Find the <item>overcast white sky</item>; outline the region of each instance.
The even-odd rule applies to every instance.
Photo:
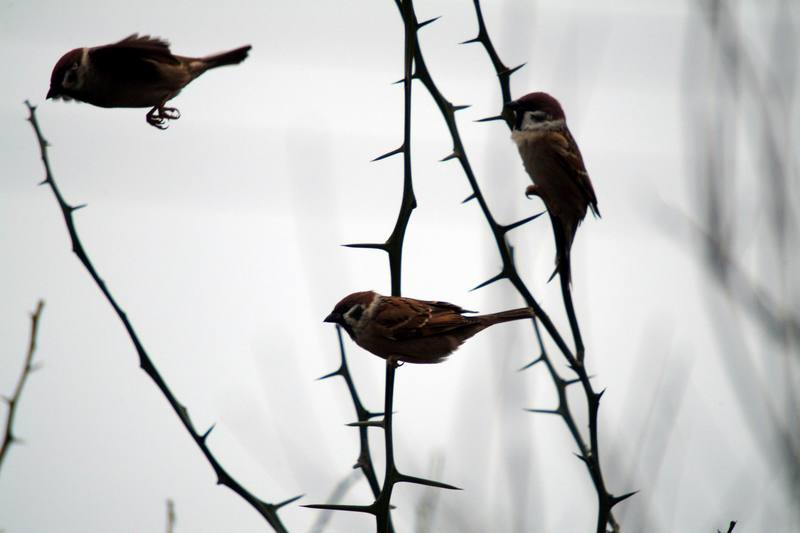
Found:
[[[400,198],[403,165],[399,158],[371,164],[369,160],[399,145],[402,133],[402,72],[403,28],[393,1],[72,2],[0,0],[0,58],[7,74],[0,88],[0,392],[10,393],[24,354],[30,311],[39,297],[46,300],[36,357],[45,367],[29,379],[15,425],[26,445],[13,447],[0,472],[0,528],[7,533],[163,531],[166,498],[175,499],[179,532],[269,531],[260,516],[229,490],[215,486],[213,473],[155,386],[138,368],[136,353],[118,320],[71,250],[61,215],[48,188],[35,187],[43,172],[23,101],[35,102],[56,178],[68,202],[89,204],[75,215],[85,248],[136,328],[156,364],[199,426],[218,424],[209,444],[225,467],[257,496],[275,502],[304,493],[303,503],[324,502],[337,482],[349,474],[358,449],[353,410],[342,382],[313,380],[337,367],[336,332],[321,320],[341,297],[355,290],[389,291],[388,264],[380,252],[342,248],[344,242],[383,242],[393,227]],[[686,213],[693,207],[686,176],[683,61],[703,54],[686,48],[686,31],[703,32],[690,2],[573,1],[485,1],[485,21],[506,64],[528,63],[513,79],[513,95],[544,89],[560,99],[594,182],[603,218],[584,222],[574,248],[574,293],[597,389],[608,387],[601,410],[603,459],[612,492],[643,491],[625,505],[647,511],[653,531],[713,531],[734,518],[788,532],[791,505],[740,419],[705,317],[710,293],[688,231],[662,213],[665,206]],[[435,457],[444,457],[440,478],[465,490],[440,494],[436,531],[590,531],[594,523],[594,494],[562,421],[523,413],[522,408],[555,406],[549,379],[542,371],[515,372],[537,353],[528,323],[496,326],[473,340],[442,365],[400,368],[395,402],[398,467],[405,473],[428,476]],[[442,300],[489,312],[522,304],[508,283],[469,293],[468,289],[498,272],[499,259],[477,204],[460,205],[469,188],[457,163],[436,163],[452,148],[440,116],[420,84],[414,86],[413,160],[418,209],[413,213],[404,251],[404,294]],[[251,43],[251,57],[240,66],[208,72],[173,101],[183,116],[162,133],[144,123],[144,109],[116,110],[44,100],[53,63],[70,48],[112,42],[134,32],[166,37],[180,55],[203,55]],[[469,156],[498,220],[510,222],[538,211],[542,205],[522,195],[528,181],[504,124],[471,122],[497,113],[501,100],[491,65],[480,45],[457,46],[477,32],[471,0],[416,1],[419,19],[444,16],[422,33],[422,46],[435,79],[451,102],[473,106],[457,115]],[[552,267],[551,231],[545,217],[511,234],[521,273],[563,332],[568,332],[556,283],[545,283]],[[384,363],[349,343],[351,366],[367,407],[381,410]],[[655,427],[669,437],[658,480],[629,479],[641,435]],[[430,493],[418,487],[402,486],[395,493],[397,531],[412,531],[416,504]],[[307,531],[319,512],[292,505],[280,513],[290,531]],[[334,516],[328,532],[370,531],[375,527],[367,516]],[[741,11],[754,27],[773,12],[770,7]],[[371,501],[362,480],[345,498],[354,504]],[[647,417],[652,402],[675,418]],[[380,462],[382,446],[377,432],[372,449]],[[583,399],[576,395],[573,410],[583,411]]]

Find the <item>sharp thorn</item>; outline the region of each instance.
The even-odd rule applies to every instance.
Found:
[[[582,455],[578,453],[574,453],[575,456],[580,460],[587,465],[589,464],[588,459]]]
[[[439,160],[439,162],[445,162],[454,159],[459,158],[459,156],[455,151],[450,153],[450,154]]]
[[[464,204],[476,198],[476,195],[477,194],[473,193],[471,194],[463,200],[462,200],[461,204]]]
[[[325,510],[342,511],[367,513],[372,514],[377,514],[373,505],[366,506],[360,505],[323,504],[307,504],[300,506],[307,508]]]
[[[215,428],[215,424],[212,424],[203,434],[200,439],[204,442],[213,430]]]
[[[357,243],[355,244],[346,244],[342,246],[350,248],[375,249],[380,250],[387,251],[387,247],[386,244],[376,243]]]
[[[557,410],[549,409],[545,409],[525,408],[527,409],[523,409],[528,412],[541,414],[560,415],[560,410],[556,409]]]
[[[346,424],[346,426],[353,427],[379,427],[384,428],[384,423],[382,419],[378,421],[361,421],[353,422]]]
[[[87,204],[81,204],[74,206],[70,207],[71,212],[72,211],[76,211],[83,208],[87,207]]]
[[[337,376],[342,375],[342,367],[341,367],[335,371],[329,373],[317,378],[316,381],[320,381],[331,378]]]
[[[370,161],[372,162],[376,162],[387,158],[404,152],[405,151],[405,147],[406,146],[402,145],[400,147],[384,154],[379,156],[372,160]]]
[[[477,37],[464,41],[460,43],[458,43],[462,45],[476,43],[481,41],[480,36],[477,36]]]
[[[499,76],[509,76],[511,75],[526,65],[526,63],[523,63],[515,67],[508,69],[506,69],[498,73]]]
[[[625,500],[633,496],[639,492],[638,489],[637,491],[633,491],[626,494],[624,494],[620,496],[612,496],[611,499],[611,507],[612,507]]]
[[[279,509],[300,499],[306,495],[302,494],[288,499],[276,504],[273,506],[275,510]]]
[[[419,23],[417,24],[417,28],[418,30],[431,23],[441,18],[441,16],[437,16]]]
[[[479,284],[470,290],[470,292],[477,290],[493,283],[502,279],[506,278],[505,272],[501,272],[501,273]]]
[[[505,120],[505,118],[501,115],[495,115],[497,116],[492,116],[476,120],[474,121],[480,123],[487,122]]]
[[[398,474],[395,482],[403,482],[416,484],[429,486],[439,488],[453,490],[463,490],[458,487],[448,484],[436,481],[402,474]]]
[[[544,360],[544,356],[539,356],[539,357],[517,370],[520,372],[528,369],[543,361]]]
[[[470,105],[472,104],[468,104],[466,105],[456,105],[452,107],[452,110],[455,112],[466,109],[472,106]]]
[[[516,222],[503,226],[501,226],[502,231],[507,232],[517,228],[531,221],[536,219],[545,213],[545,211],[538,213],[520,220]]]

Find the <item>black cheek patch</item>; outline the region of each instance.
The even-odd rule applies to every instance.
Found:
[[[348,313],[348,316],[357,321],[360,320],[363,314],[363,307],[359,305],[359,306],[355,307],[353,310]]]
[[[524,117],[524,112],[520,110],[519,110],[515,112],[515,128],[513,129],[519,130],[523,129],[522,128],[522,124]]]

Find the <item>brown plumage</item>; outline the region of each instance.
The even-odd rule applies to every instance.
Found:
[[[251,47],[247,45],[227,52],[199,58],[173,55],[166,40],[134,34],[116,43],[89,48],[80,48],[72,50],[60,58],[53,69],[47,98],[74,99],[101,107],[152,107],[146,116],[148,123],[160,129],[166,128],[166,122],[181,117],[177,109],[165,107],[166,102],[172,99],[189,83],[207,70],[225,65],[238,64],[246,58]]]
[[[556,99],[545,93],[536,91],[508,104],[515,116],[512,138],[516,143],[526,171],[534,184],[526,188],[526,195],[537,195],[542,199],[550,215],[556,243],[556,272],[561,272],[569,281],[570,275],[570,251],[578,227],[590,208],[595,216],[599,216],[596,196],[577,144],[567,126],[564,112]]]
[[[503,322],[534,317],[531,307],[484,315],[464,316],[465,313],[473,313],[456,305],[445,302],[419,300],[403,297],[383,296],[372,291],[352,293],[340,301],[324,321],[341,325],[359,346],[384,359],[415,363],[437,363],[442,361],[466,340],[488,327]]]

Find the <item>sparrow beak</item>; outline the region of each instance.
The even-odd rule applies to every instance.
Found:
[[[57,91],[52,86],[48,91],[47,96],[46,94],[46,99],[51,99],[57,96]]]
[[[336,323],[340,322],[341,318],[342,318],[340,314],[332,312],[325,318],[323,322],[330,323]]]

